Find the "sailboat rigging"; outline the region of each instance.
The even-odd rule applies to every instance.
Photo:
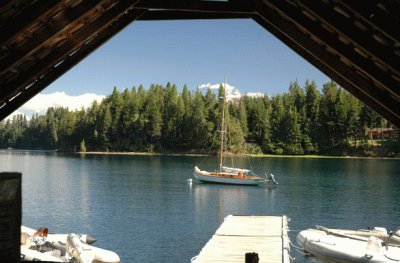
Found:
[[[203,182],[216,183],[227,184],[250,185],[257,185],[264,184],[268,183],[277,184],[272,174],[263,178],[254,173],[251,169],[246,169],[231,167],[224,166],[225,148],[224,150],[225,142],[225,133],[227,133],[225,122],[226,95],[226,89],[225,91],[226,81],[222,87],[223,95],[221,118],[220,142],[219,163],[219,168],[217,171],[211,172],[201,170],[195,165],[193,174],[196,179]]]

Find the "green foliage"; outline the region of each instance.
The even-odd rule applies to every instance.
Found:
[[[185,85],[180,93],[174,84],[168,83],[165,87],[154,83],[146,90],[142,85],[121,92],[115,87],[110,95],[101,102],[93,102],[90,108],[71,111],[66,108],[49,108],[44,115],[33,115],[29,121],[22,114],[0,122],[0,148],[57,149],[65,151],[113,151],[176,152],[217,152],[219,148],[220,127],[223,90],[219,89],[218,94],[210,90],[205,91],[199,89],[192,91]],[[333,82],[326,83],[320,93],[315,83],[307,81],[303,89],[296,81],[289,84],[289,92],[270,97],[266,96],[256,97],[243,96],[239,101],[230,101],[225,112],[226,119],[229,129],[228,150],[234,153],[309,154],[327,154],[342,155],[353,154],[369,156],[398,156],[400,151],[399,141],[393,141],[389,144],[371,145],[365,135],[365,128],[390,127],[388,122]]]

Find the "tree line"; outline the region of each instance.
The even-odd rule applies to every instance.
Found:
[[[222,87],[216,95],[211,89],[190,91],[186,84],[179,93],[176,85],[169,83],[165,86],[153,84],[146,90],[142,85],[119,92],[115,86],[112,93],[99,103],[94,101],[90,108],[71,111],[67,108],[49,108],[44,115],[34,114],[29,121],[25,115],[16,115],[5,121],[0,121],[0,148],[45,149],[57,149],[63,151],[120,151],[151,152],[216,153],[219,146],[220,114],[222,107]],[[229,130],[230,152],[235,153],[263,153],[299,155],[303,154],[366,155],[375,155],[374,147],[368,144],[368,139],[365,135],[366,128],[392,126],[388,122],[335,83],[331,82],[324,84],[320,92],[314,81],[307,81],[302,88],[297,81],[290,83],[288,92],[279,95],[254,97],[242,96],[240,100],[231,101],[226,114]],[[386,150],[385,154],[394,155],[399,153],[398,143]]]

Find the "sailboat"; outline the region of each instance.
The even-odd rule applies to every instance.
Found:
[[[220,159],[218,170],[211,172],[206,171],[202,170],[197,166],[194,167],[193,176],[198,180],[203,182],[214,183],[226,184],[245,185],[259,185],[269,183],[274,184],[278,184],[275,179],[273,174],[267,175],[263,178],[259,176],[249,169],[238,168],[234,167],[229,167],[224,165],[225,153],[225,135],[227,131],[225,127],[225,118],[226,96],[225,91],[226,81],[222,87],[223,91],[223,97],[221,122],[220,151],[219,153]]]

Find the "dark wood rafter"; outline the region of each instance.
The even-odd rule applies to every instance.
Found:
[[[173,20],[184,19],[221,19],[244,18],[250,18],[251,15],[255,13],[254,8],[251,1],[246,1],[244,6],[243,2],[240,4],[234,1],[205,1],[187,0],[171,1],[149,0],[143,0],[138,2],[138,4],[134,7],[138,9],[144,8],[149,10],[145,15],[140,18],[140,20],[168,20],[175,19]]]
[[[365,70],[360,69],[359,74],[374,81],[376,86],[386,90],[393,97],[400,102],[400,65],[398,61],[400,58],[400,46],[395,46],[395,43],[390,35],[384,34],[376,27],[349,8],[333,1],[325,3],[316,2],[315,5],[310,5],[309,2],[301,2],[301,7],[308,12],[316,17],[325,24],[329,24],[330,28],[335,31],[336,35],[346,39],[358,53],[365,57],[364,61],[360,59],[356,59],[351,61],[353,65],[360,65],[364,66]],[[335,43],[331,43],[335,46],[335,49],[339,50]],[[357,10],[361,10],[360,5]],[[369,15],[373,17],[374,13]],[[384,83],[378,80],[384,80]],[[329,9],[333,10],[330,13]],[[388,78],[387,76],[393,76]]]
[[[268,5],[276,11],[280,12],[280,16],[284,17],[289,20],[294,24],[298,21],[302,21],[301,27],[311,35],[311,39],[317,39],[323,43],[326,46],[337,52],[337,55],[351,62],[351,66],[360,71],[372,81],[380,84],[380,88],[386,89],[399,99],[400,99],[400,94],[398,91],[398,87],[400,86],[400,82],[390,78],[385,78],[384,72],[377,70],[371,59],[366,58],[354,51],[354,46],[349,43],[347,44],[340,40],[337,33],[332,33],[325,30],[320,25],[320,21],[317,20],[313,21],[306,16],[302,14],[302,12],[297,11],[296,8],[284,1],[276,0],[268,0]]]
[[[23,10],[20,14],[15,17],[10,18],[6,19],[1,19],[0,34],[0,46],[5,46],[12,36],[20,35],[26,28],[35,23],[40,19],[45,18],[50,13],[54,12],[54,8],[56,10],[59,5],[61,9],[62,3],[61,1],[47,0],[37,1],[28,7]]]
[[[164,10],[187,11],[205,12],[216,13],[242,13],[247,14],[255,12],[254,8],[253,1],[209,1],[187,0],[166,1],[162,0],[142,0],[137,3],[136,8],[144,8],[150,10]]]
[[[244,13],[218,13],[216,12],[212,13],[206,12],[208,13],[193,11],[186,11],[164,10],[150,10],[138,19],[142,21],[165,20],[185,20],[192,19],[190,20],[203,19],[237,19],[250,18],[251,15]]]
[[[396,25],[400,25],[400,17],[398,16],[400,12],[400,1],[397,1],[397,9],[392,10],[392,6],[384,10],[378,6],[384,2],[379,3],[375,1],[353,0],[349,1],[345,0],[341,0],[337,1],[337,5],[344,7],[350,10],[358,17],[370,25],[374,29],[379,30],[379,32],[386,36],[390,38],[395,42],[400,42],[400,31]]]
[[[99,17],[74,34],[71,38],[55,48],[46,56],[36,61],[35,62],[35,69],[24,73],[24,78],[17,78],[10,81],[11,82],[0,83],[0,87],[11,95],[8,99],[14,97],[17,93],[11,92],[21,86],[26,86],[42,76],[47,70],[55,65],[60,63],[64,60],[63,56],[72,53],[85,43],[95,36],[115,20],[119,16],[120,16],[128,9],[132,7],[132,3],[129,1],[121,1],[118,5],[114,5],[112,8],[108,9]],[[0,106],[4,101],[0,101]]]
[[[68,8],[54,19],[45,23],[41,30],[39,32],[35,32],[35,38],[30,39],[28,43],[20,47],[13,48],[13,50],[7,53],[7,55],[0,60],[0,67],[3,71],[0,70],[0,75],[14,65],[18,64],[21,60],[31,56],[38,50],[46,46],[53,45],[57,45],[57,41],[62,41],[67,38],[69,33],[68,29],[73,28],[76,24],[81,23],[80,19],[85,17],[88,12],[94,12],[96,6],[100,6],[101,2],[100,3],[89,1],[82,1],[81,3],[72,8]],[[51,43],[56,39],[55,43]]]
[[[105,42],[132,22],[137,19],[147,11],[145,10],[135,10],[130,8],[119,14],[120,17],[115,18],[109,26],[108,26],[89,41],[84,43],[74,52],[66,56],[61,64],[58,65],[49,69],[47,73],[40,78],[35,80],[21,93],[13,98],[11,102],[21,105],[26,102],[74,66]],[[0,119],[4,118],[15,110],[11,103],[5,103],[0,111]]]
[[[344,38],[361,51],[367,54],[371,58],[378,61],[397,74],[400,74],[400,64],[395,62],[397,61],[392,58],[397,54],[387,47],[393,43],[386,43],[386,45],[378,42],[373,35],[374,33],[369,30],[364,31],[358,27],[354,26],[354,21],[353,17],[349,17],[339,12],[335,12],[336,5],[330,4],[330,5],[317,1],[312,3],[308,1],[301,1],[301,6],[302,8],[316,17],[325,24],[327,24],[336,31],[336,34]],[[379,53],[379,57],[375,55]]]
[[[12,0],[0,2],[0,121],[76,64],[131,21],[136,20],[211,19],[252,18],[304,58],[395,125],[400,127],[400,31],[397,27],[400,22],[400,0],[373,0],[369,1],[357,0],[318,0],[314,2],[298,0],[229,0],[225,1],[205,0],[179,0],[175,1],[157,0],[102,0],[92,1],[70,0]]]
[[[263,8],[259,10],[259,15],[253,17],[253,19],[281,40],[305,59],[318,68],[349,91],[358,98],[362,100],[372,107],[379,113],[383,115],[385,114],[390,121],[394,123],[398,123],[399,108],[396,109],[397,113],[390,111],[396,108],[397,102],[393,100],[390,96],[385,96],[385,98],[372,87],[370,82],[363,78],[357,75],[355,71],[347,66],[337,55],[327,52],[325,47],[310,40],[310,37],[299,31],[294,24],[284,19],[273,8],[269,9]],[[390,105],[380,103],[385,100],[390,101]],[[361,85],[365,87],[362,89],[357,88]]]

